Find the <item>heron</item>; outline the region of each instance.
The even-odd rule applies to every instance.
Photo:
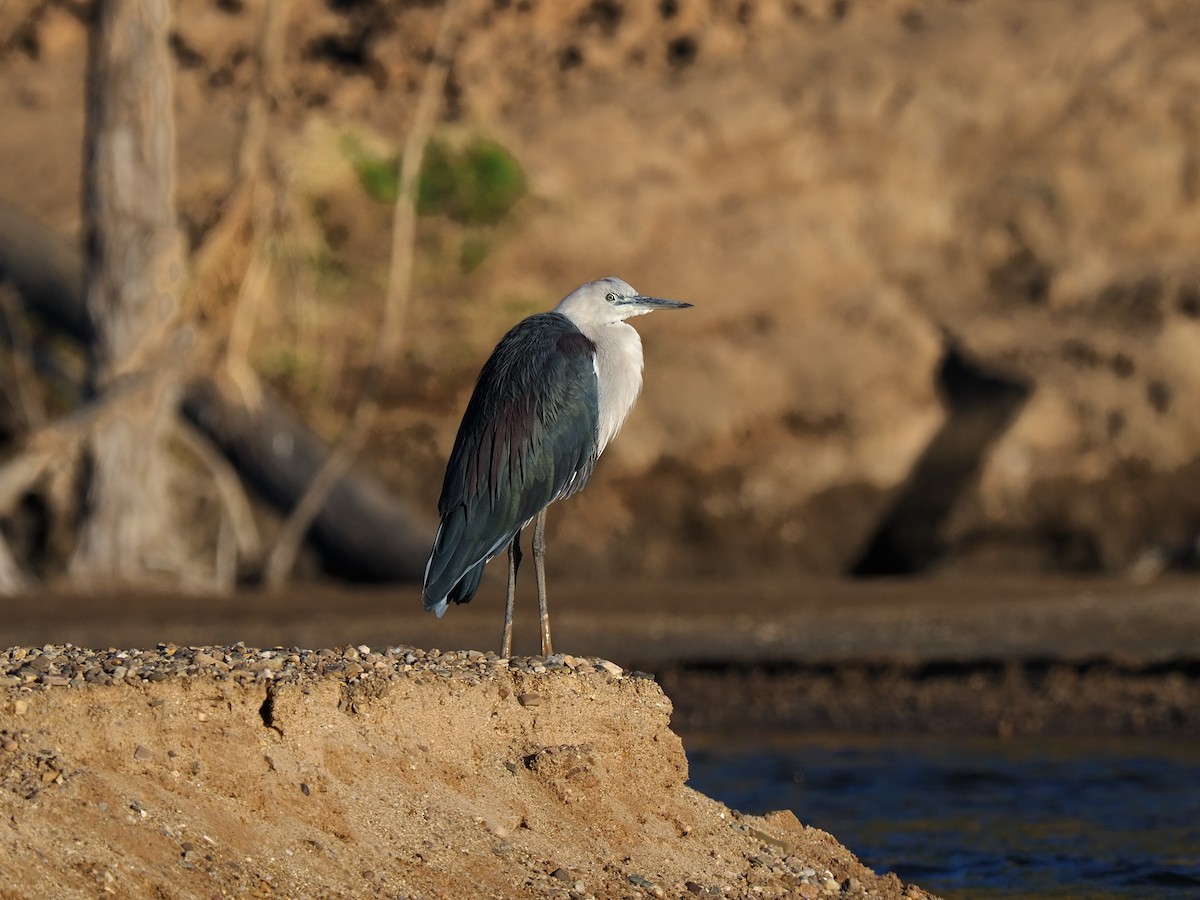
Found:
[[[536,519],[532,543],[538,596],[542,656],[553,655],[544,572],[546,510],[551,504],[575,494],[585,486],[601,454],[622,427],[642,388],[643,351],[638,332],[625,320],[657,310],[688,308],[693,304],[642,295],[620,278],[608,277],[583,284],[560,301],[552,311],[531,315],[514,326],[501,340],[481,370],[459,428],[447,466],[438,507],[440,523],[424,574],[423,601],[425,609],[443,617],[449,603],[468,604],[478,589],[486,562],[508,548],[508,582],[500,656],[510,657],[516,577],[522,558],[520,533]]]

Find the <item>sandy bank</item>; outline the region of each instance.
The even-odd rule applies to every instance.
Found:
[[[254,650],[239,646],[198,650],[167,645],[148,651],[86,651],[60,646],[0,653],[0,810],[9,837],[0,844],[6,896],[276,896],[415,897],[867,896],[885,898],[926,895],[891,876],[876,876],[825,832],[801,825],[790,812],[745,817],[688,788],[683,745],[670,728],[671,703],[656,683],[599,660],[563,657],[503,660],[475,652]]]

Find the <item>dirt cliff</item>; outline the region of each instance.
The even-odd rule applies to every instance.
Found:
[[[7,833],[0,850],[4,897],[221,896],[444,898],[483,897],[924,897],[924,891],[869,871],[827,833],[801,825],[790,811],[745,817],[687,787],[687,759],[669,724],[672,704],[655,683],[603,660],[568,657],[496,659],[494,654],[358,648],[324,651],[224,647],[89,651],[68,646],[10,649],[0,656],[0,807]]]

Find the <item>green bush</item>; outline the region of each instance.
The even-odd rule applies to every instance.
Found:
[[[501,220],[526,191],[526,180],[520,165],[511,153],[495,141],[479,137],[456,149],[440,139],[431,140],[426,148],[418,185],[417,210],[420,215],[444,215],[465,225],[490,225]],[[398,190],[399,157],[380,156],[368,150],[354,137],[343,139],[343,149],[356,171],[364,190],[376,201],[387,204],[395,203]]]
[[[366,148],[356,136],[346,134],[341,141],[341,149],[355,170],[361,185],[370,198],[378,202],[386,204],[394,203],[398,190],[398,157],[381,156]]]
[[[468,235],[463,240],[460,252],[460,269],[465,274],[469,274],[481,265],[486,259],[490,251],[488,243],[482,239]]]

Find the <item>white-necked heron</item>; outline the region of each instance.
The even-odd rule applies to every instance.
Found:
[[[477,591],[485,564],[507,547],[509,566],[501,655],[510,656],[516,573],[521,560],[520,533],[536,518],[532,545],[538,591],[542,655],[552,654],[544,569],[546,508],[584,487],[601,453],[616,434],[635,403],[642,387],[643,353],[638,333],[624,320],[656,310],[691,307],[689,303],[644,296],[619,278],[609,277],[584,284],[564,298],[553,311],[529,316],[509,331],[483,366],[460,426],[446,472],[438,508],[441,521],[425,572],[423,596],[424,607],[442,617],[450,601],[467,604]]]

